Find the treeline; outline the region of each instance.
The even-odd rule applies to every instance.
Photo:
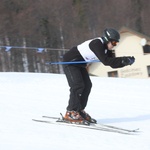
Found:
[[[57,73],[61,71],[61,66],[51,65],[45,65],[45,61],[61,61],[61,57],[64,53],[64,49],[67,49],[83,41],[97,36],[101,36],[103,31],[107,27],[112,27],[118,29],[124,26],[128,27],[132,29],[150,36],[149,23],[150,23],[149,19],[150,9],[149,0],[90,0],[1,0],[0,11],[0,46],[8,46],[31,47],[39,47],[46,48],[41,53],[37,53],[37,51],[33,49],[17,49],[13,48],[8,51],[3,47],[1,47],[0,52],[0,71],[42,72],[52,72]],[[56,50],[51,50],[48,48],[60,49],[60,51]]]

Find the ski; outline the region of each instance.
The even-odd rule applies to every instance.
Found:
[[[90,123],[90,126],[100,127],[104,127],[114,129],[120,130],[128,132],[138,132],[139,130],[139,128],[133,129],[127,129],[115,126],[104,124],[100,123],[94,124],[95,123]],[[43,118],[56,119],[57,120],[61,118],[56,117],[46,116],[42,116]]]
[[[121,130],[129,132],[139,132],[139,128],[133,129],[127,129],[120,127],[109,125],[105,124],[101,124],[99,123],[94,125],[99,126],[104,126],[109,128]]]
[[[38,122],[51,124],[58,125],[62,125],[66,126],[75,127],[87,129],[96,130],[110,132],[118,133],[123,134],[132,135],[135,133],[133,132],[123,131],[115,129],[108,128],[104,127],[100,127],[88,125],[78,124],[72,123],[64,122],[64,120],[59,120],[52,122],[54,121],[42,120],[36,119],[32,119],[33,121]]]
[[[56,119],[61,119],[59,117],[55,117],[47,116],[42,116],[43,118]]]

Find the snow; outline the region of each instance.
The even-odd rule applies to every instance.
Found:
[[[38,119],[42,119],[41,115],[58,116],[60,112],[65,113],[67,104],[68,104],[69,88],[65,76],[62,74],[26,73],[0,73],[0,150],[58,150],[62,149],[69,150],[84,149],[89,150],[93,149],[110,150],[150,150],[150,97],[150,79],[134,79],[91,77],[93,86],[86,111],[91,115],[99,121],[97,122],[131,129],[140,128],[140,132],[136,135],[127,135],[103,131],[91,130],[80,128],[40,123],[32,121],[33,118]]]

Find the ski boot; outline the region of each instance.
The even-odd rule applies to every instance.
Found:
[[[81,116],[79,112],[75,111],[67,111],[64,117],[63,116],[64,121],[69,122],[67,123],[72,123],[86,125],[90,125],[90,123]]]
[[[87,113],[83,110],[81,110],[80,113],[81,116],[87,121],[91,123],[95,123],[96,124],[98,122],[94,119]]]

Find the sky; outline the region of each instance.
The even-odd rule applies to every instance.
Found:
[[[86,129],[66,126],[34,122],[32,119],[38,119],[49,120],[41,117],[44,115],[58,117],[60,117],[60,113],[65,114],[69,96],[69,89],[66,77],[62,74],[34,73],[12,73],[9,72],[5,73],[0,73],[0,149],[3,150],[53,150],[58,150],[62,149],[69,150],[84,149],[89,150],[93,149],[110,150],[150,150],[150,97],[150,79],[137,79],[117,78],[95,77],[91,77],[93,85],[87,106],[85,110],[100,123],[111,125],[124,128],[131,129],[139,128],[141,130],[135,135],[128,135],[110,132],[93,130]]]

